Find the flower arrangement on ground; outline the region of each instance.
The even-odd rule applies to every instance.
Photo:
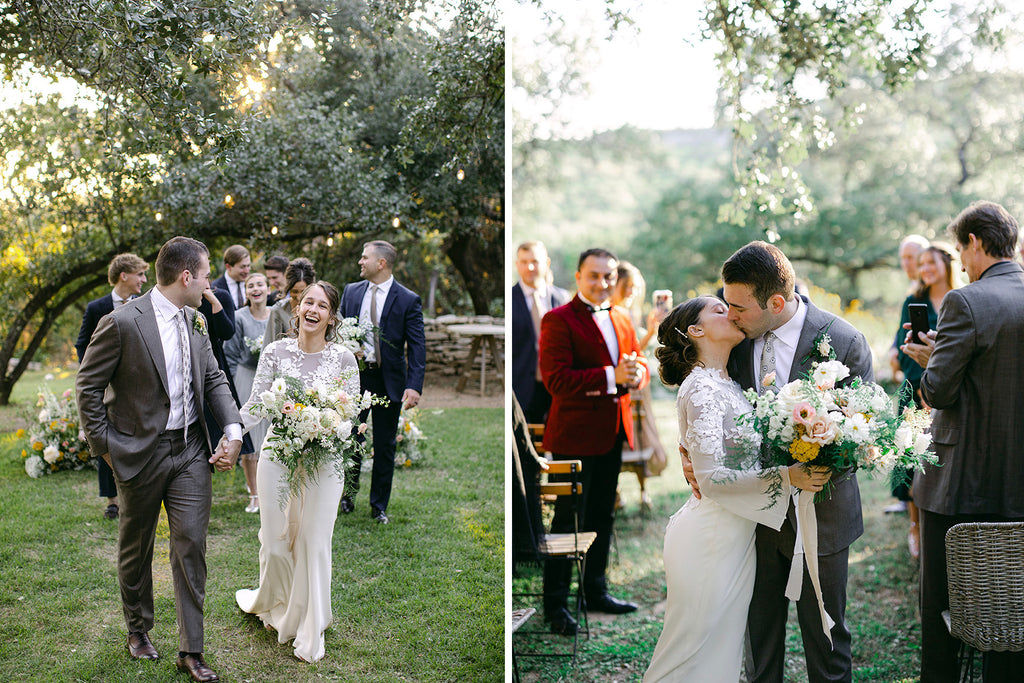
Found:
[[[252,407],[253,414],[269,420],[271,425],[264,443],[271,457],[288,469],[287,488],[282,493],[282,497],[298,492],[304,481],[315,481],[319,470],[328,464],[343,478],[352,456],[365,448],[354,436],[365,432],[367,425],[358,421],[359,413],[378,401],[367,392],[363,395],[347,393],[343,384],[349,377],[339,377],[326,384],[317,384],[307,389],[297,378],[279,376],[274,379],[269,390],[260,393],[260,402]]]
[[[808,377],[791,382],[776,390],[773,376],[766,377],[767,388],[760,396],[753,388],[745,393],[755,410],[747,417],[761,436],[763,452],[770,465],[798,463],[829,468],[835,473],[853,469],[882,473],[893,478],[907,476],[903,468],[921,470],[926,463],[937,463],[937,458],[930,448],[930,414],[923,410],[908,407],[901,415],[896,412],[893,401],[879,385],[856,378],[847,386],[836,386],[849,376],[849,369],[836,359],[815,363]],[[829,489],[825,488],[815,500],[827,497]]]
[[[77,407],[72,389],[67,389],[58,399],[49,388],[43,387],[39,391],[36,407],[40,409],[27,432],[29,447],[22,451],[26,473],[33,478],[61,470],[80,470],[89,466],[95,467],[95,459],[91,454],[84,434],[80,431]],[[17,436],[26,437],[26,430],[19,430]]]
[[[396,464],[407,468],[420,461],[424,457],[421,443],[426,437],[416,423],[419,411],[415,408],[410,408],[402,411],[399,418],[398,429],[396,436]]]

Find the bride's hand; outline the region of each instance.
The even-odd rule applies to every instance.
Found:
[[[831,470],[827,468],[815,467],[810,467],[801,463],[796,463],[788,467],[789,471],[790,481],[792,485],[802,490],[816,492],[821,491],[824,486],[829,480],[831,476]]]

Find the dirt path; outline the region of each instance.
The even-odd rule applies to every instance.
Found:
[[[440,373],[428,373],[425,378],[424,389],[419,407],[423,409],[446,408],[502,408],[504,404],[504,388],[496,379],[488,378],[486,389],[486,395],[480,396],[479,383],[468,383],[464,392],[458,394],[455,389],[458,382],[457,375],[444,375]]]

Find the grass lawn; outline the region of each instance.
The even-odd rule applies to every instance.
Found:
[[[659,477],[648,480],[648,490],[653,499],[653,511],[642,515],[639,509],[639,486],[631,472],[620,475],[620,488],[625,507],[618,514],[608,577],[614,595],[636,601],[641,607],[636,613],[620,616],[591,614],[591,638],[585,641],[575,670],[566,661],[547,658],[520,658],[519,665],[524,681],[631,683],[641,680],[661,631],[665,596],[664,570],[662,563],[663,531],[669,517],[687,500],[690,491],[683,477],[679,460],[672,451],[678,435],[673,399],[656,399],[655,412],[663,444],[670,449],[668,469]],[[865,533],[851,548],[848,593],[847,622],[853,636],[853,681],[917,682],[920,632],[917,610],[917,574],[905,542],[909,523],[905,515],[885,515],[882,508],[892,502],[886,482],[860,477]],[[802,683],[807,680],[795,610],[791,605],[786,650],[786,682]],[[513,580],[513,591],[541,590],[540,570],[528,567],[518,571]],[[569,639],[543,635],[544,642],[526,640],[516,635],[519,650],[532,652],[553,642],[564,648]],[[542,625],[540,610],[528,626],[535,629]]]
[[[335,624],[326,632],[326,658],[311,666],[298,661],[256,618],[242,613],[234,603],[234,590],[257,584],[259,518],[243,511],[248,499],[241,470],[214,475],[214,501],[208,539],[208,577],[206,608],[206,658],[224,681],[501,681],[504,675],[503,610],[504,525],[503,410],[479,408],[421,411],[419,423],[428,438],[429,454],[420,465],[396,471],[389,526],[381,526],[369,518],[366,486],[356,500],[356,513],[340,517],[335,524],[332,599]],[[26,476],[20,456],[22,444],[10,433],[0,436],[0,672],[7,681],[167,681],[188,679],[175,670],[177,631],[167,551],[166,527],[158,536],[154,563],[156,624],[150,635],[163,658],[156,662],[132,662],[125,648],[126,633],[116,581],[117,523],[101,518],[105,502],[98,497],[95,471],[61,472],[35,480]]]

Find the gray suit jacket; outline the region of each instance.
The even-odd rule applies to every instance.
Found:
[[[97,455],[109,453],[113,469],[119,480],[129,481],[144,468],[151,458],[166,424],[171,406],[162,344],[150,293],[125,304],[101,320],[84,355],[76,380],[76,388],[81,424],[93,453]],[[219,424],[242,423],[224,374],[220,369],[213,354],[209,336],[197,332],[190,321],[189,329],[192,371],[192,387],[200,423],[206,437],[207,449],[212,452],[203,412],[207,403]],[[188,307],[188,320],[195,321],[196,310]]]
[[[977,281],[946,294],[938,317],[936,344],[920,383],[925,401],[933,407],[931,434],[941,467],[929,466],[914,478],[914,501],[923,509],[943,515],[988,514],[1024,518],[1024,270],[1015,262],[1000,262],[987,269]]]
[[[810,372],[813,363],[821,359],[814,351],[814,339],[826,330],[838,359],[849,368],[851,374],[847,382],[858,376],[867,381],[873,381],[873,366],[870,348],[864,336],[846,321],[816,307],[805,297],[801,297],[808,310],[787,382],[798,379]],[[831,498],[816,504],[819,550],[819,555],[830,555],[847,547],[863,533],[860,493],[855,473],[851,472],[833,477],[834,486]],[[745,389],[754,387],[756,381],[751,340],[745,340],[734,348],[729,361],[729,374]],[[788,516],[795,525],[795,510],[791,504]]]

